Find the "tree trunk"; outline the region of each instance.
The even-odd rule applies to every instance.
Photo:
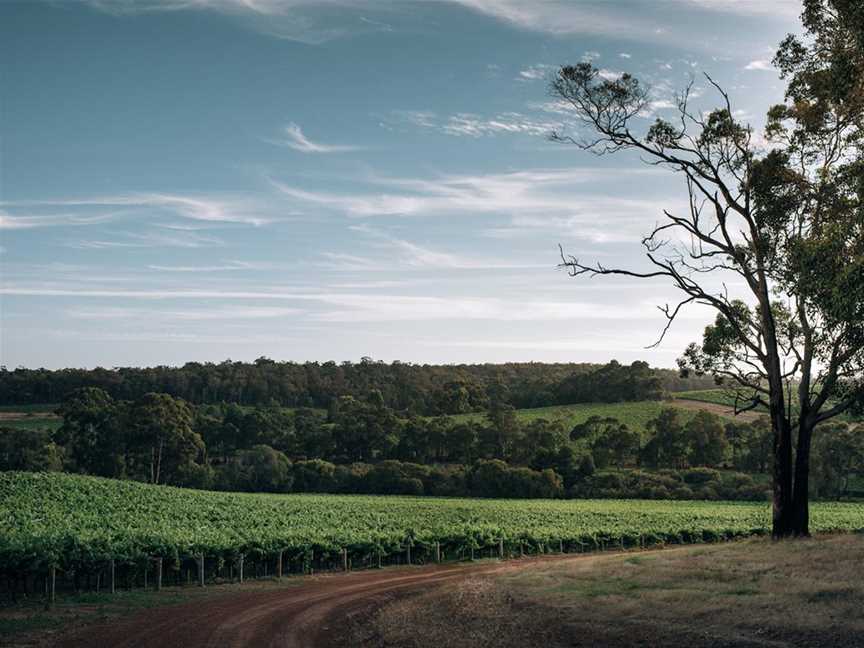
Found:
[[[770,406],[773,434],[774,432],[773,502],[772,538],[779,539],[793,534],[792,520],[793,480],[792,449],[791,429],[785,414],[785,405],[783,401],[782,382],[776,390],[772,385]]]
[[[811,443],[813,427],[806,423],[800,423],[795,464],[795,478],[791,514],[791,534],[797,536],[809,536],[809,476]]]

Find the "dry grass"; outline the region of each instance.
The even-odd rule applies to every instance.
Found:
[[[864,537],[851,535],[775,543],[763,540],[613,556],[597,556],[512,570],[500,575],[472,579],[457,586],[390,603],[381,608],[371,623],[375,631],[365,633],[365,645],[422,648],[557,646],[864,646]]]

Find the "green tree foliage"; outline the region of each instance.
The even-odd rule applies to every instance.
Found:
[[[0,427],[0,471],[58,471],[62,469],[62,449],[53,442],[50,432],[41,429],[31,430],[26,430],[18,428]]]
[[[574,373],[559,385],[557,398],[559,403],[598,402],[612,402],[646,400],[660,400],[664,394],[660,377],[645,362],[637,361],[626,367],[613,360],[608,364],[590,373]]]
[[[814,485],[817,494],[823,497],[841,498],[849,495],[854,480],[864,478],[864,434],[845,423],[832,423],[825,426],[830,429],[820,430],[815,447]]]
[[[519,432],[519,427],[514,407],[496,398],[491,403],[487,415],[489,425],[481,433],[481,452],[484,457],[507,457],[511,452]]]
[[[602,434],[595,438],[590,447],[594,462],[597,467],[602,469],[612,466],[620,468],[632,465],[636,462],[640,449],[641,438],[638,432],[631,430],[624,424],[606,426]]]
[[[131,405],[128,416],[129,427],[127,461],[129,473],[133,476],[153,484],[166,483],[178,483],[204,451],[204,444],[200,435],[192,429],[194,418],[192,410],[186,402],[168,395],[151,393],[143,396]]]
[[[720,418],[715,414],[704,410],[699,412],[685,425],[684,432],[689,447],[688,461],[691,466],[707,466],[714,467],[719,466],[726,461],[729,450],[729,442],[726,436],[726,430]]]
[[[522,467],[512,467],[502,461],[496,460],[479,460],[471,473],[470,481],[472,494],[481,497],[538,498],[549,498],[560,497],[563,493],[563,485],[560,477],[553,470],[535,471]]]
[[[730,444],[733,466],[742,471],[763,473],[768,472],[771,468],[773,449],[773,434],[770,420],[763,416],[750,423],[729,423],[726,427],[726,435]]]
[[[66,467],[71,471],[103,476],[116,477],[125,475],[125,449],[126,437],[124,404],[115,402],[104,390],[91,387],[75,389],[59,408],[58,413],[64,420],[56,435],[56,440],[65,450]]]
[[[222,467],[220,477],[223,487],[227,486],[226,490],[240,490],[254,492],[291,492],[294,478],[291,462],[285,454],[266,445],[260,444],[247,449],[238,451],[226,465]]]
[[[399,422],[393,411],[385,406],[381,392],[373,389],[364,402],[349,396],[341,397],[338,402],[338,413],[334,421],[333,438],[336,455],[343,457],[347,461],[373,461],[385,458],[399,445]]]
[[[657,418],[648,423],[648,428],[653,434],[652,438],[645,444],[640,453],[640,464],[652,468],[680,468],[686,465],[689,447],[684,427],[677,409],[671,408],[663,408]]]
[[[397,362],[387,364],[366,359],[359,363],[311,362],[307,363],[279,362],[260,357],[256,362],[187,363],[181,367],[114,368],[48,370],[0,367],[0,405],[57,403],[75,389],[86,387],[100,388],[116,400],[134,400],[150,392],[167,393],[195,404],[219,406],[224,403],[264,407],[276,404],[284,407],[328,409],[341,395],[363,400],[373,388],[380,391],[387,406],[406,415],[435,415],[485,411],[493,394],[503,389],[507,395],[504,400],[519,409],[572,403],[571,398],[591,398],[597,394],[610,401],[637,400],[652,397],[651,381],[644,377],[629,379],[623,374],[632,369],[616,364],[613,370],[594,364],[570,364],[516,363],[469,365],[419,365]],[[681,378],[671,369],[651,369],[667,392],[711,388],[711,378]],[[576,375],[587,376],[578,382],[580,394],[561,393],[562,383],[572,384]],[[633,371],[640,374],[643,363],[635,363]],[[651,388],[633,390],[642,383]]]
[[[610,429],[620,425],[619,421],[612,417],[602,417],[594,415],[590,417],[585,421],[573,427],[570,433],[571,440],[576,441],[584,441],[592,442],[597,438],[606,434]]]

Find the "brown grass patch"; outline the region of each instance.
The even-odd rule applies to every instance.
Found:
[[[367,624],[366,640],[352,645],[422,648],[557,646],[811,646],[864,646],[864,536],[850,535],[774,543],[762,540],[633,554],[585,557],[481,577],[405,599],[399,598],[383,606]]]

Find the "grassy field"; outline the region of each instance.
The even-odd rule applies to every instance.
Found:
[[[728,391],[721,389],[713,389],[709,390],[699,390],[678,392],[674,394],[676,399],[689,400],[717,404],[732,407],[734,403],[734,398]]]
[[[515,648],[534,644],[554,648],[576,646],[641,646],[658,648],[686,646],[698,648],[774,646],[843,647],[861,646],[864,635],[864,563],[859,559],[864,551],[864,536],[849,535],[774,543],[764,540],[621,555],[601,555],[506,572],[502,575],[477,577],[450,588],[443,588],[387,604],[371,617],[356,617],[344,632],[343,643],[357,647],[468,648]]]
[[[517,417],[524,422],[542,418],[551,421],[561,421],[567,430],[593,416],[615,418],[632,429],[644,431],[647,423],[658,415],[664,407],[674,407],[673,403],[662,401],[640,401],[636,402],[604,403],[589,403],[517,410]],[[457,421],[482,421],[486,417],[483,412],[450,416]],[[683,420],[687,421],[695,415],[695,411],[679,408]]]
[[[59,428],[62,424],[62,419],[57,418],[35,417],[23,417],[21,418],[0,418],[0,427],[4,427],[11,428],[28,430],[47,429],[53,431]]]
[[[55,430],[62,424],[62,420],[54,414],[59,404],[32,404],[30,405],[10,405],[0,406],[0,427],[28,430],[44,429]]]
[[[52,414],[59,406],[59,404],[49,404],[10,405],[0,405],[0,413],[9,412],[9,413],[36,414]]]
[[[707,403],[732,407],[734,406],[734,396],[730,391],[722,389],[712,389],[710,390],[700,390],[679,392],[674,394],[676,399]],[[861,421],[862,417],[844,413],[837,417],[836,420],[854,424]],[[760,406],[753,410],[754,412],[767,414],[767,408]],[[797,410],[797,400],[793,395],[793,410]]]

